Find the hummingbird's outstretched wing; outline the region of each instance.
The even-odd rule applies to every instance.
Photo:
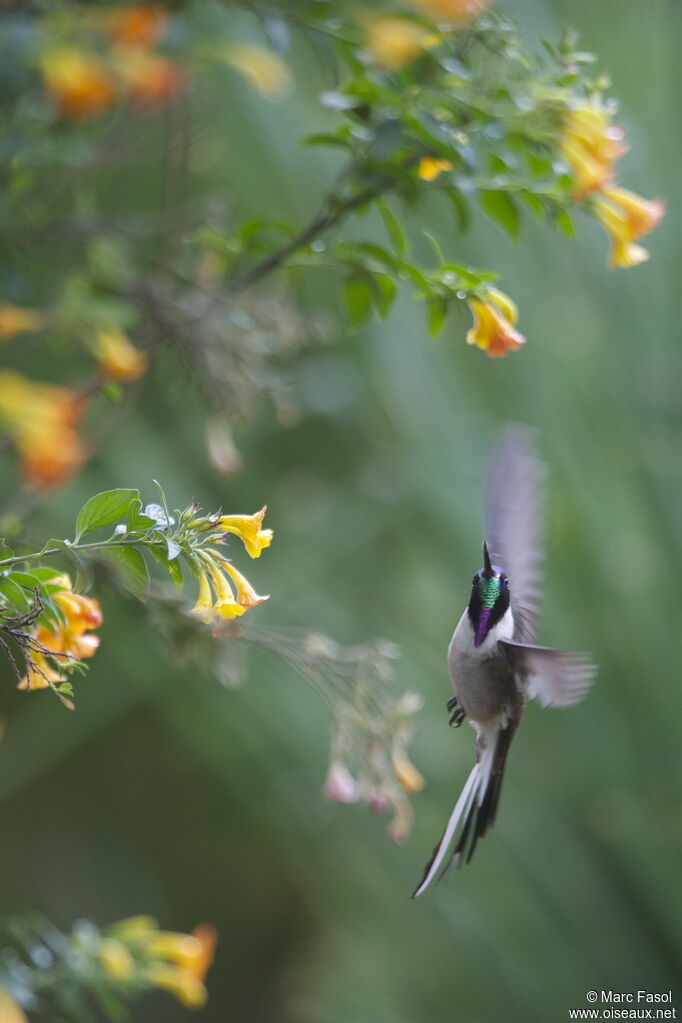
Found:
[[[537,700],[542,706],[565,707],[573,705],[582,699],[591,685],[597,670],[595,664],[589,655],[583,653],[569,652],[513,641],[501,640],[499,644],[511,662],[513,669],[529,698]]]
[[[504,569],[509,579],[515,638],[523,642],[535,642],[538,602],[541,595],[543,526],[541,510],[542,506],[542,485],[547,471],[535,453],[532,430],[511,423],[504,428],[492,456],[489,474],[486,507],[486,538],[493,561]]]

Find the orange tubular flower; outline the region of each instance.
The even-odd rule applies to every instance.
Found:
[[[144,374],[148,365],[146,356],[131,344],[126,334],[115,325],[98,330],[96,344],[96,354],[99,362],[100,372],[104,380],[128,382],[134,381]]]
[[[112,107],[116,101],[116,89],[110,73],[100,60],[76,49],[68,48],[60,48],[46,53],[42,60],[42,74],[48,91],[52,96],[61,115],[72,120],[77,120],[96,117]]]
[[[37,624],[33,632],[34,641],[47,649],[54,660],[66,663],[74,659],[90,658],[95,654],[100,642],[99,638],[88,631],[100,627],[103,619],[99,601],[73,592],[70,579],[67,574],[54,577],[50,582],[64,587],[51,596],[64,615],[64,623]],[[65,681],[65,677],[48,662],[47,655],[37,652],[34,656],[34,666],[29,666],[27,673],[18,685],[20,689],[41,689]]]
[[[514,326],[518,318],[518,313],[515,303],[502,292],[494,288],[487,288],[485,294],[485,300],[470,298],[468,302],[475,322],[466,337],[467,344],[474,345],[485,351],[490,358],[502,357],[511,351],[518,350],[525,342],[525,338]]]
[[[166,57],[158,55],[142,47],[125,46],[118,48],[115,57],[115,67],[125,89],[136,103],[142,106],[163,105],[178,92],[184,83],[184,73],[177,63]]]
[[[29,486],[40,488],[57,485],[65,481],[86,458],[86,450],[75,429],[75,424],[84,412],[84,401],[67,388],[32,382],[14,371],[1,371],[0,376],[0,420],[20,454],[24,478]]]
[[[109,34],[114,42],[119,45],[154,46],[165,32],[167,21],[165,13],[161,7],[156,5],[140,5],[127,8],[121,8],[108,13],[107,24]]]
[[[0,303],[0,341],[9,341],[17,335],[23,333],[27,333],[39,330],[45,325],[45,315],[39,310],[18,307],[9,303]]]
[[[569,165],[575,179],[573,198],[579,202],[593,192],[605,188],[613,179],[615,163],[626,150],[623,131],[611,123],[610,115],[599,106],[593,104],[566,111],[564,119],[564,131],[560,144],[561,155]]]
[[[648,251],[635,243],[638,239],[654,230],[665,214],[665,203],[661,200],[647,200],[626,189],[615,187],[604,190],[603,197],[595,200],[595,210],[597,217],[610,236],[612,243],[609,264],[612,268],[626,268],[640,264],[649,258]]]
[[[237,590],[237,598],[239,606],[246,610],[268,599],[270,595],[258,595],[255,590],[245,577],[227,560],[216,556],[216,559],[224,570],[232,578]]]

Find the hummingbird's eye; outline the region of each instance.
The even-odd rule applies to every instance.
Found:
[[[507,586],[508,582],[507,576],[503,573],[500,576],[500,583],[502,587],[503,587]]]

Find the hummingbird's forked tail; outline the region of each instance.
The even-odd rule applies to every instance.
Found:
[[[515,727],[508,725],[494,729],[473,768],[458,799],[442,836],[424,870],[422,880],[412,894],[413,898],[422,894],[435,878],[447,856],[458,828],[462,825],[455,845],[439,875],[438,880],[442,878],[452,864],[458,864],[464,855],[467,864],[472,856],[478,840],[494,822],[500,795],[503,774],[507,755]]]

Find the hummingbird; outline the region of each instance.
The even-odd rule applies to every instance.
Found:
[[[542,576],[542,491],[546,468],[536,455],[531,430],[511,425],[503,430],[490,463],[486,505],[486,534],[483,546],[483,567],[474,575],[469,603],[456,626],[449,645],[447,661],[455,695],[447,702],[450,725],[458,727],[467,717],[475,730],[475,763],[460,794],[442,836],[424,870],[424,874],[412,897],[422,895],[440,871],[439,881],[452,864],[470,861],[478,841],[494,823],[508,751],[528,700],[535,699],[543,706],[568,707],[582,699],[592,682],[597,669],[589,654],[562,651],[537,645],[537,622]]]

